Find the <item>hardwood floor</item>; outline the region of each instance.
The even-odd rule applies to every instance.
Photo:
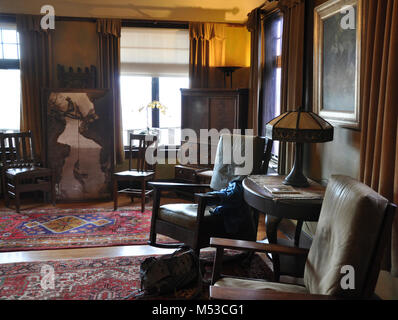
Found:
[[[129,256],[155,255],[167,254],[171,253],[176,249],[167,249],[157,248],[146,245],[133,245],[129,246],[98,247],[92,248],[65,249],[47,250],[22,251],[12,252],[0,252],[0,264],[9,263],[56,260],[70,259],[95,258]],[[60,203],[55,207],[64,209],[71,208],[113,208],[113,201],[106,202],[68,203]],[[52,208],[51,205],[30,202],[28,199],[21,205],[21,214],[26,210],[31,210],[37,208]],[[264,216],[260,214],[259,222],[258,239],[265,239],[265,231]],[[132,206],[130,198],[122,194],[119,198],[119,208],[126,206]],[[163,198],[162,203],[188,202],[184,200],[172,198]],[[0,201],[0,211],[5,208],[3,201]],[[139,204],[137,199],[134,204],[138,210]],[[149,209],[153,206],[149,202],[146,207]]]

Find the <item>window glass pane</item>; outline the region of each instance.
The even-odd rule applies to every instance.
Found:
[[[185,29],[143,28],[122,28],[121,35],[121,74],[126,75],[145,75],[155,77],[166,76],[183,76],[189,72],[189,31]]]
[[[3,43],[16,44],[17,42],[17,34],[16,30],[11,30],[3,29],[2,32],[2,41]]]
[[[10,70],[0,69],[0,95],[2,100],[0,110],[0,128],[3,132],[3,130],[19,130],[20,128],[20,70]]]
[[[264,61],[263,86],[263,97],[261,114],[260,129],[261,135],[265,135],[266,123],[281,114],[281,71],[282,71],[280,63],[281,62],[282,46],[283,18],[275,14],[264,21],[265,39],[264,48],[265,54]],[[278,156],[279,144],[276,140],[273,145],[272,153]]]
[[[152,77],[127,76],[120,76],[121,94],[122,115],[123,123],[123,129],[124,145],[128,145],[127,136],[128,130],[139,129],[145,129],[148,123],[151,128],[151,110],[147,110],[146,106],[152,101]],[[142,111],[138,110],[143,107],[145,107]]]
[[[18,46],[15,44],[3,44],[4,59],[19,59],[18,54]]]
[[[164,144],[179,145],[180,141],[181,115],[181,88],[188,88],[189,84],[189,77],[159,77],[159,98],[161,103],[166,106],[166,114],[160,113],[159,118],[160,124],[160,128],[175,128],[174,138],[162,135],[161,139]],[[167,131],[166,129],[161,131]]]

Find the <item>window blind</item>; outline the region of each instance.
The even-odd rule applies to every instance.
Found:
[[[164,76],[187,76],[189,69],[189,31],[185,29],[144,28],[122,28],[121,33],[121,75],[142,75],[155,77]]]

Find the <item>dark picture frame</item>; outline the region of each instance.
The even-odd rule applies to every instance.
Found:
[[[361,39],[361,20],[362,0],[330,0],[314,9],[314,84],[313,88],[314,110],[319,115],[335,125],[356,129],[360,129],[360,91]],[[352,18],[353,26],[343,27],[348,20]],[[347,16],[354,13],[353,17]]]
[[[108,200],[112,199],[112,174],[114,170],[114,120],[112,91],[108,89],[79,89],[61,88],[51,89],[45,88],[42,93],[43,109],[42,119],[43,131],[44,166],[55,169],[56,180],[55,178],[57,201],[65,202]]]

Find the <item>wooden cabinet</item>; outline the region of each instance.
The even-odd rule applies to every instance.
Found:
[[[225,129],[233,130],[234,129],[247,129],[248,101],[249,89],[181,89],[182,104],[181,129],[189,128],[194,130],[199,137],[200,129],[211,129],[213,128],[218,130]]]
[[[248,89],[181,89],[182,104],[181,105],[181,129],[193,129],[197,135],[198,141],[193,149],[198,150],[196,164],[186,164],[183,168],[176,166],[176,177],[188,182],[194,183],[198,181],[197,175],[198,169],[212,169],[211,163],[214,163],[215,152],[217,147],[218,141],[199,140],[200,136],[200,129],[215,129],[219,131],[223,129],[228,129],[231,133],[235,129],[246,129],[248,117]],[[200,151],[203,146],[208,149],[208,160],[205,165],[200,163]],[[182,144],[187,142],[182,140]]]

